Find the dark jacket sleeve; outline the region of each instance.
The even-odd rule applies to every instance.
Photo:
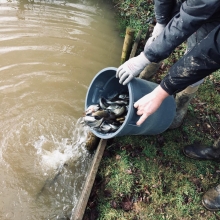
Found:
[[[168,57],[175,48],[182,43],[202,25],[206,21],[210,18],[217,12],[219,13],[220,4],[220,0],[186,0],[182,5],[178,14],[174,17],[172,19],[167,25],[164,31],[147,47],[145,47],[144,52],[147,58],[152,62],[158,62]]]
[[[177,62],[171,67],[169,73],[165,76],[160,85],[165,91],[171,95],[175,93],[183,90],[190,85],[204,78],[220,68],[220,24],[208,34],[208,36],[199,43],[190,51],[186,54]]]
[[[175,5],[175,0],[155,0],[154,3],[154,9],[156,21],[161,24],[165,24],[166,25],[170,20],[172,16],[172,12]]]

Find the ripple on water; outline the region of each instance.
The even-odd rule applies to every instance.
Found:
[[[2,181],[0,181],[0,218],[5,220],[30,219],[58,219],[70,215],[72,209],[77,202],[91,162],[93,155],[88,153],[85,148],[85,142],[88,131],[77,121],[83,115],[86,93],[89,85],[94,76],[99,70],[108,66],[117,66],[120,61],[121,49],[123,42],[116,31],[111,10],[97,0],[73,1],[32,1],[2,0],[0,10],[0,103],[1,107],[0,114],[1,131],[0,136],[0,173]]]

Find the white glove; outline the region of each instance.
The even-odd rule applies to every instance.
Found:
[[[149,64],[150,64],[150,62],[146,57],[142,51],[139,55],[130,59],[120,66],[117,70],[116,74],[116,78],[120,78],[119,83],[125,85],[129,82],[135,77],[139,75],[144,68]]]
[[[165,25],[163,24],[156,23],[156,24],[152,33],[152,35],[148,40],[145,45],[145,47],[149,46],[163,31],[165,29]]]

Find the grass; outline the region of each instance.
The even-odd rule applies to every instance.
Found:
[[[137,34],[138,30],[143,30],[143,36],[144,38],[147,32],[150,27],[153,27],[154,17],[154,12],[153,1],[151,0],[111,0],[114,4],[117,11],[117,20],[120,33],[121,36],[124,37],[125,31],[128,26],[135,29]]]
[[[119,137],[109,141],[97,175],[97,179],[93,187],[94,196],[91,201],[95,201],[98,214],[96,219],[148,219],[152,220],[163,219],[219,219],[220,212],[211,212],[207,210],[202,206],[201,201],[203,194],[210,188],[216,186],[219,182],[219,163],[212,161],[198,161],[185,157],[182,152],[182,147],[195,141],[201,141],[209,145],[213,142],[208,138],[211,134],[205,134],[199,131],[195,125],[198,120],[192,120],[196,115],[189,114],[181,128],[174,130],[166,130],[163,134],[152,136],[127,136]]]
[[[184,146],[195,142],[199,142],[210,146],[219,135],[220,127],[220,97],[219,93],[220,71],[218,71],[206,78],[205,82],[200,86],[196,96],[189,106],[187,115],[181,127],[174,130],[168,130],[159,135],[149,136],[127,136],[119,137],[109,140],[101,162],[83,219],[114,220],[177,220],[215,220],[220,219],[220,211],[212,212],[205,209],[201,204],[202,197],[207,190],[219,184],[220,172],[218,163],[214,161],[204,161],[194,160],[186,157],[182,152]],[[150,27],[154,17],[153,12],[152,1],[132,0],[119,0],[114,2],[119,16],[120,30],[123,32],[127,26],[132,26],[137,32],[140,28],[147,29]],[[166,74],[170,66],[180,58],[185,52],[185,44],[178,46],[168,59],[164,60],[159,72],[150,80],[159,83]],[[145,21],[148,16],[148,23]]]
[[[180,134],[185,133],[184,128],[180,128],[175,131],[165,131],[162,135],[150,136],[126,136],[114,139],[112,143],[107,146],[106,152],[107,156],[103,157],[97,177],[101,180],[101,186],[96,193],[97,210],[99,214],[97,219],[179,219],[218,219],[219,212],[214,213],[206,210],[201,204],[202,196],[206,190],[218,184],[219,179],[219,175],[216,171],[218,168],[218,163],[213,161],[197,161],[184,157],[182,153],[182,148],[186,143],[183,136],[181,139]],[[195,139],[189,129],[187,132],[187,142],[189,143]],[[196,139],[198,141],[201,134],[197,132]]]

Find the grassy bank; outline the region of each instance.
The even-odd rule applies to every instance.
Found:
[[[211,212],[207,210],[202,206],[201,201],[203,194],[209,189],[220,183],[219,180],[220,174],[219,163],[212,161],[199,161],[187,158],[183,155],[182,150],[183,146],[196,142],[211,145],[215,139],[219,136],[220,126],[220,97],[219,93],[220,77],[218,71],[207,78],[188,108],[188,113],[181,127],[174,130],[168,130],[159,135],[151,136],[127,136],[116,138],[109,140],[100,165],[84,216],[84,220],[101,219],[111,220],[115,219],[126,220],[144,219],[152,220],[167,219],[179,219],[183,220],[194,219],[210,219],[208,220],[220,219],[220,212]],[[136,32],[140,29],[145,30],[144,33],[151,29],[154,23],[154,18],[152,1],[140,0],[134,1],[114,0],[115,8],[118,15],[118,23],[121,35],[125,32],[126,25],[135,28]],[[184,53],[185,47],[181,44],[168,59],[164,60],[159,71],[151,80],[155,82],[159,83],[170,67]]]

